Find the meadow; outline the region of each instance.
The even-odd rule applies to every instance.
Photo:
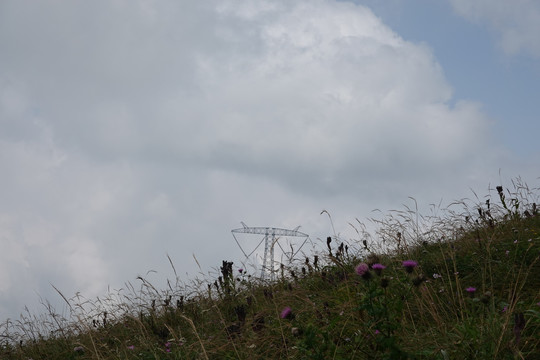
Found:
[[[320,240],[312,253],[299,255],[288,264],[276,264],[274,281],[262,281],[256,273],[228,260],[216,265],[216,277],[182,283],[177,275],[166,289],[159,289],[142,277],[103,298],[87,299],[79,294],[70,298],[58,290],[69,310],[60,313],[46,302],[44,314],[22,314],[20,318],[0,323],[0,359],[345,359],[540,359],[540,213],[537,189],[531,189],[518,178],[508,187],[496,186],[485,196],[457,201],[428,216],[409,208],[393,211],[379,219],[371,219],[378,229],[371,234],[364,231],[361,223],[351,224],[358,236],[354,239],[344,239],[336,233]]]

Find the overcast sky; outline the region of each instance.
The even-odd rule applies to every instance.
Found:
[[[350,239],[348,222],[373,216],[372,209],[398,209],[415,197],[422,208],[471,196],[471,188],[485,196],[488,185],[509,184],[509,179],[520,176],[532,186],[538,186],[540,147],[538,114],[540,81],[540,2],[533,0],[386,0],[340,1],[330,0],[40,1],[0,0],[0,318],[16,318],[26,305],[40,312],[39,296],[58,303],[51,283],[69,297],[79,292],[91,299],[155,269],[148,279],[157,282],[173,276],[166,254],[170,255],[183,281],[218,267],[223,260],[241,261],[242,255],[229,231],[244,222],[250,226],[271,226],[291,229],[298,226],[314,240],[333,234],[324,210],[331,212],[337,232]]]

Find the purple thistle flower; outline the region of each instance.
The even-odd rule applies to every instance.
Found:
[[[239,268],[238,270],[241,275],[243,272],[243,268]]]
[[[358,275],[362,276],[363,275],[367,272],[369,271],[369,266],[365,263],[360,263],[360,264],[356,266],[355,271]]]
[[[280,318],[285,319],[292,319],[294,316],[290,307],[285,307],[282,311],[280,315]]]
[[[404,269],[409,273],[411,273],[412,272],[414,268],[418,266],[418,264],[416,261],[412,260],[406,260],[402,262],[402,266],[406,268]]]
[[[381,275],[382,271],[383,270],[387,267],[379,263],[377,263],[372,265],[372,269],[374,270],[377,275]]]
[[[474,287],[469,287],[464,290],[472,297],[474,297],[474,295],[477,289]]]
[[[360,264],[356,266],[355,270],[356,274],[357,274],[366,280],[368,280],[371,276],[371,274],[369,270],[369,266],[365,263],[360,263]]]

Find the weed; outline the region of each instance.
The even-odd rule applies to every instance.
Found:
[[[416,208],[390,212],[384,219],[372,219],[378,227],[374,234],[368,234],[362,224],[353,226],[360,238],[346,242],[333,232],[312,254],[280,265],[278,281],[260,281],[249,274],[245,266],[235,269],[233,262],[224,260],[213,279],[194,280],[189,284],[181,284],[178,278],[165,290],[156,289],[144,276],[137,277],[138,288],[130,283],[116,292],[95,300],[88,300],[78,294],[70,298],[55,288],[68,306],[68,314],[60,314],[44,300],[45,314],[38,316],[25,312],[18,321],[6,320],[0,327],[0,357],[11,359],[386,359],[539,359],[540,355],[540,218],[537,207],[536,194],[519,179],[512,182],[513,192],[498,185],[486,198],[472,203],[468,200],[455,201],[444,212],[444,216],[421,216]],[[168,258],[176,276],[173,262]]]

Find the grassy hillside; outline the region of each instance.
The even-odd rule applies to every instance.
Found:
[[[128,283],[125,289],[104,299],[87,300],[79,296],[65,300],[71,311],[62,317],[50,307],[47,315],[38,317],[28,314],[17,321],[7,322],[0,328],[3,342],[0,351],[1,359],[407,359],[540,359],[540,215],[534,200],[535,192],[518,183],[511,192],[498,186],[487,197],[473,205],[462,202],[452,204],[442,217],[423,217],[411,210],[396,211],[377,221],[379,231],[370,235],[359,231],[359,239],[345,241],[334,235],[321,241],[318,252],[281,266],[273,283],[262,282],[226,260],[221,264],[219,277],[185,286],[173,283],[167,290],[156,289],[142,277],[137,280],[138,288]]]

